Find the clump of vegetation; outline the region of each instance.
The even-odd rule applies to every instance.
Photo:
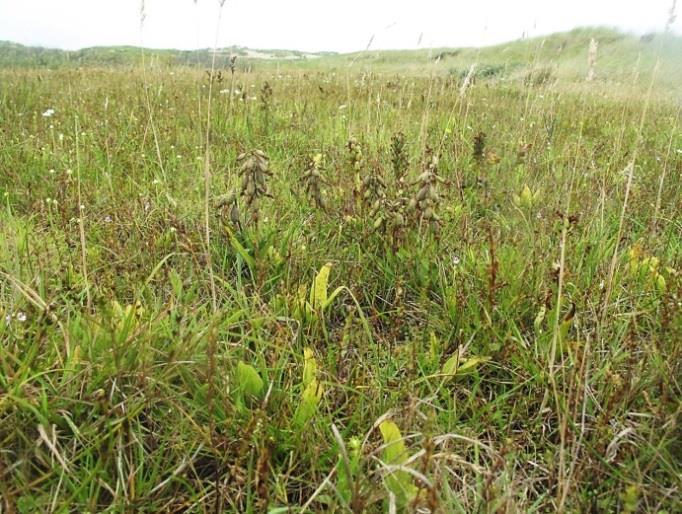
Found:
[[[112,52],[122,68],[71,69],[95,61],[96,50],[70,53],[66,69],[55,67],[54,52],[39,52],[30,63],[55,69],[1,69],[0,228],[0,510],[4,512],[430,512],[680,512],[679,432],[682,358],[682,250],[678,80],[667,64],[679,60],[674,34],[657,37],[654,45],[592,29],[476,50],[464,49],[435,63],[426,51],[360,54],[361,68],[346,56],[328,55],[307,62],[264,60],[247,74],[248,55],[234,69],[234,88],[204,87],[206,61],[190,51],[183,67],[171,67],[175,54],[154,53],[153,68],[135,68],[140,51]],[[471,71],[473,62],[510,65],[503,85],[492,81],[462,91],[447,67]],[[626,65],[613,66],[600,57],[597,80],[586,82],[585,53],[591,37],[600,42],[600,56],[622,56]],[[552,87],[527,87],[526,71],[552,65]],[[266,81],[278,93],[268,96],[267,131],[259,93]],[[217,55],[216,69],[228,70],[228,52]],[[637,81],[628,71],[642,52]],[[19,54],[0,51],[0,64]],[[661,65],[651,83],[658,51]]]
[[[544,66],[542,67],[534,68],[527,72],[525,76],[525,85],[532,87],[537,87],[544,86],[549,84],[555,80],[554,74],[552,68],[548,66]]]

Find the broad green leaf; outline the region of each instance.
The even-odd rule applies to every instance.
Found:
[[[332,264],[327,262],[319,271],[313,282],[310,293],[310,303],[313,309],[323,308],[327,301],[327,291],[329,276]]]
[[[348,503],[352,500],[354,477],[357,477],[360,471],[361,443],[360,439],[356,437],[352,437],[349,442],[349,466],[350,470],[346,467],[343,456],[339,450],[339,458],[337,466],[337,489],[344,500]],[[351,475],[347,475],[349,471]]]
[[[432,364],[437,364],[440,359],[440,356],[442,352],[441,344],[434,332],[430,332],[429,349],[429,359]]]
[[[450,378],[461,373],[466,373],[473,370],[479,365],[490,360],[490,357],[485,356],[477,357],[471,357],[465,360],[461,360],[459,354],[456,353],[445,362],[442,369],[442,374]]]
[[[309,348],[304,348],[304,358],[303,381],[303,385],[308,386],[312,381],[316,379],[317,375],[317,363],[314,357],[313,351]]]
[[[537,334],[543,333],[542,332],[542,324],[544,320],[546,313],[546,306],[542,305],[538,313],[535,318],[534,323],[534,327]]]
[[[396,466],[403,465],[409,456],[408,452],[398,426],[393,422],[387,420],[378,425],[384,441],[383,459],[386,464]],[[399,503],[403,505],[413,498],[417,494],[417,489],[412,482],[410,474],[405,471],[397,470],[386,476],[386,484],[390,491],[394,493]]]
[[[247,265],[252,270],[255,266],[255,260],[248,252],[234,235],[230,231],[230,242],[233,248],[242,259]]]
[[[490,360],[491,358],[487,356],[481,356],[479,357],[470,357],[459,366],[457,372],[461,373],[473,370],[480,364],[484,363]]]
[[[387,420],[378,425],[383,438],[385,446],[383,453],[383,459],[387,464],[394,465],[402,464],[408,457],[407,449],[398,426],[392,421]]]
[[[664,293],[666,290],[666,283],[665,279],[663,275],[659,273],[655,273],[654,278],[655,276],[655,284],[657,289],[659,293]]]
[[[459,355],[460,354],[456,353],[447,360],[444,364],[442,368],[442,374],[449,376],[455,375],[459,366]]]
[[[258,397],[262,391],[264,386],[264,382],[254,367],[240,360],[237,365],[237,381],[243,396],[248,397]]]
[[[340,293],[344,288],[343,286],[340,286],[335,289],[322,306],[323,309],[326,309],[334,300]]]
[[[294,416],[294,424],[300,427],[312,418],[316,412],[322,395],[323,389],[316,379],[313,379],[305,388],[302,394],[299,405]]]

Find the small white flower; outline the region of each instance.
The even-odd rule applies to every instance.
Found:
[[[42,115],[44,117],[51,117],[54,115],[55,111],[54,109],[50,108],[49,108],[43,112]]]
[[[27,319],[27,315],[23,311],[19,311],[16,315],[16,319],[20,322],[25,322]]]
[[[85,210],[85,205],[81,204],[80,206],[80,210],[82,211]]]
[[[105,223],[111,223],[112,221],[112,217],[109,215],[107,215],[104,219]]]
[[[58,136],[58,139],[61,143],[64,139],[64,134],[60,133]]]
[[[161,183],[162,182],[158,179],[154,179],[152,182],[152,185],[157,185]]]
[[[71,174],[72,176],[73,171],[71,169],[67,169],[66,172],[66,174],[70,176]]]
[[[49,172],[47,173],[51,174],[55,174],[55,170],[53,169],[51,169],[47,171]]]
[[[453,266],[457,266],[461,263],[461,259],[457,256],[455,254],[452,258],[452,260]]]

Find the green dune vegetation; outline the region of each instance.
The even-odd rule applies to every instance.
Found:
[[[122,47],[64,51],[0,44],[0,512],[432,512],[681,512],[682,170],[682,38],[669,34],[634,36],[603,28],[583,29],[483,48],[313,53],[228,48],[193,52]]]

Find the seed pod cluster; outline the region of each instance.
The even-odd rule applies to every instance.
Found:
[[[346,145],[349,152],[349,157],[351,168],[354,174],[354,182],[353,193],[356,199],[361,195],[362,183],[360,172],[364,164],[364,160],[361,145],[353,136],[348,141]]]
[[[375,202],[372,208],[371,216],[374,220],[373,227],[376,230],[382,230],[392,236],[395,243],[399,238],[401,233],[406,226],[406,213],[408,205],[408,199],[402,196],[393,199],[383,198]]]
[[[266,110],[269,108],[272,98],[273,94],[273,90],[269,83],[270,82],[265,81],[262,86],[260,92],[261,109]]]
[[[404,132],[398,132],[392,136],[391,143],[391,159],[394,176],[396,181],[402,181],[408,169],[408,161],[406,143],[406,138]]]
[[[362,179],[360,188],[362,195],[362,199],[365,204],[373,206],[376,202],[386,198],[386,184],[382,176],[380,167],[377,163],[368,170],[367,175]]]
[[[438,184],[445,181],[438,174],[438,168],[439,158],[427,146],[424,170],[413,184],[418,186],[418,192],[410,201],[410,206],[416,209],[420,214],[421,218],[429,222],[433,228],[438,228],[441,219],[436,212],[440,202],[440,197],[437,188]]]
[[[220,210],[224,213],[229,209],[228,217],[230,222],[241,229],[240,214],[238,203],[238,198],[236,192],[231,192],[217,198],[216,204],[216,208]]]
[[[242,180],[240,194],[245,200],[247,206],[252,212],[252,217],[256,221],[258,217],[258,199],[263,196],[272,196],[268,193],[266,179],[273,174],[269,168],[269,157],[262,151],[257,149],[239,155],[237,160],[240,165],[239,170],[239,174]]]
[[[517,161],[519,162],[523,162],[527,157],[529,153],[532,148],[532,143],[527,143],[521,142],[518,147],[517,152]]]
[[[322,174],[322,154],[316,154],[313,158],[309,159],[306,169],[301,177],[301,180],[304,184],[306,192],[318,208],[325,209],[325,204],[322,191],[322,187],[326,182]]]
[[[474,159],[479,165],[483,162],[485,155],[486,134],[480,130],[474,137],[473,144],[473,155]]]

